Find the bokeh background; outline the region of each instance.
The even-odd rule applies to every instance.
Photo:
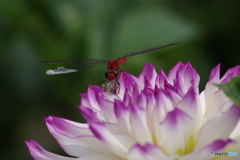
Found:
[[[123,64],[121,69],[138,76],[143,66],[147,62],[154,64],[157,70],[162,67],[166,73],[179,61],[186,62],[190,61],[201,77],[200,91],[202,90],[208,78],[210,70],[219,63],[221,63],[222,74],[229,68],[240,63],[239,49],[240,25],[239,17],[240,9],[240,1],[232,0],[206,0],[196,1],[184,0],[180,1],[174,0],[87,0],[0,0],[0,73],[1,109],[0,122],[1,126],[0,158],[6,160],[30,160],[31,158],[23,140],[36,139],[46,150],[65,155],[57,143],[50,135],[45,125],[43,117],[51,115],[65,118],[80,122],[85,122],[77,109],[80,101],[79,93],[86,92],[89,84],[100,85],[104,77],[105,66],[100,66],[76,73],[50,76],[45,74],[47,69],[59,66],[59,65],[40,64],[39,61],[47,60],[51,61],[72,60],[79,60],[93,58],[113,59],[127,53],[176,42],[184,42],[175,46],[129,58],[127,63]]]

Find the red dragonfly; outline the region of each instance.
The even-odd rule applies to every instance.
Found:
[[[68,73],[77,72],[84,69],[96,66],[102,64],[106,64],[107,62],[107,69],[105,72],[105,76],[106,80],[103,82],[102,86],[102,90],[106,92],[111,92],[115,93],[115,94],[119,92],[119,87],[120,85],[118,81],[118,77],[120,72],[120,64],[124,63],[126,62],[128,57],[140,54],[149,52],[167,47],[180,43],[181,42],[176,42],[178,43],[173,43],[166,45],[135,52],[132,52],[124,55],[118,58],[113,60],[95,59],[90,59],[74,61],[42,61],[39,63],[52,64],[60,64],[75,63],[82,62],[85,64],[82,64],[74,66],[75,69],[70,69],[63,67],[59,67],[48,70],[47,70],[46,74],[50,75],[59,74],[64,74]],[[84,62],[88,62],[89,63],[84,63]]]

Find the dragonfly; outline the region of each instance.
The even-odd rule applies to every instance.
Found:
[[[121,64],[126,62],[128,57],[145,53],[157,50],[171,46],[181,43],[182,42],[175,42],[177,43],[173,43],[162,46],[152,48],[144,50],[128,53],[116,59],[111,60],[105,59],[88,59],[84,60],[68,61],[42,61],[39,63],[50,64],[60,64],[79,63],[83,63],[78,65],[77,65],[73,68],[59,67],[50,69],[46,71],[46,74],[50,75],[59,74],[63,74],[76,72],[87,69],[88,68],[97,66],[103,64],[107,64],[107,68],[105,72],[105,79],[102,84],[102,91],[107,92],[111,92],[115,94],[119,93],[120,83],[119,84],[118,79],[120,72],[120,66]]]

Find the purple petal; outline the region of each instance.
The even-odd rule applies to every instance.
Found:
[[[145,109],[147,109],[149,107],[148,104],[148,100],[149,94],[153,93],[153,90],[149,88],[147,88],[145,87],[140,94],[137,93],[133,94],[132,102],[133,101],[136,103],[134,104]]]
[[[92,109],[86,107],[80,106],[78,107],[83,116],[88,123],[93,122],[99,122],[104,120],[104,119],[100,113],[97,113],[97,111],[94,112]]]
[[[220,64],[219,64],[211,70],[209,80],[214,81],[218,81],[220,77]]]
[[[47,126],[54,130],[63,135],[67,135],[69,137],[75,137],[83,135],[92,135],[91,131],[88,128],[88,124],[84,124],[78,123],[68,120],[61,118],[50,116],[46,118],[45,119]]]
[[[177,73],[175,84],[177,85],[177,90],[179,94],[183,96],[193,84],[196,88],[199,84],[200,78],[196,71],[191,65],[189,62],[187,64],[182,66],[182,67]]]
[[[124,72],[122,72],[119,78],[120,88],[120,93],[118,95],[122,101],[123,98],[124,100],[124,96],[126,92],[128,92],[132,93],[134,88],[137,88],[138,90],[139,91],[143,89],[144,87],[144,83],[134,76],[130,74],[128,74]]]
[[[101,92],[101,90],[99,86],[94,86],[90,85],[88,88],[88,90],[87,94],[81,94],[79,95],[83,96],[81,100],[81,106],[82,106],[90,108],[94,108],[96,110],[100,110],[100,107],[96,98]]]
[[[81,110],[84,117],[87,118],[88,122],[93,121],[91,120],[100,119],[97,121],[101,121],[116,122],[115,117],[111,116],[113,115],[113,102],[108,100],[105,100],[102,95],[100,90],[99,87],[94,86],[90,86],[88,90],[88,96],[84,95],[84,99],[83,102],[84,102],[79,109]],[[94,117],[92,119],[89,114],[91,112],[92,112]],[[90,110],[83,107],[85,107],[92,109]],[[86,105],[83,105],[84,104]]]
[[[182,99],[182,97],[173,90],[168,88],[166,88],[163,90],[164,92],[172,103],[173,106],[176,106]]]
[[[27,145],[31,155],[32,156],[34,160],[72,160],[76,158],[74,158],[66,157],[58,155],[52,153],[47,151],[40,146],[35,140],[31,140],[29,141],[25,141],[26,145]]]
[[[166,82],[167,84],[167,77],[163,71],[164,70],[160,69],[159,73],[156,78],[156,84],[158,88],[164,88],[165,84]]]
[[[144,89],[148,88],[153,90],[155,86],[155,84],[151,84],[151,82],[146,78],[148,77],[144,77]]]
[[[96,86],[92,86],[90,85],[88,89],[88,97],[89,97],[88,99],[91,106],[93,108],[97,110],[101,110],[101,105],[100,105],[98,100],[100,99],[98,98],[100,95],[101,91],[100,87]]]
[[[119,99],[123,99],[124,97],[124,95],[126,91],[127,88],[128,90],[127,85],[128,84],[126,84],[128,79],[131,79],[131,77],[125,72],[123,70],[119,76],[118,81],[120,85],[120,88],[118,96],[121,98]]]
[[[132,92],[134,88],[138,88],[138,92],[139,91],[144,89],[144,82],[140,80],[134,76],[129,74],[128,77],[128,78],[125,83],[126,83],[126,88],[128,88],[128,90]]]
[[[146,63],[144,66],[142,71],[140,75],[139,74],[139,79],[144,82],[145,82],[145,78],[146,80],[147,81],[149,85],[148,87],[152,89],[154,89],[155,85],[155,83],[157,75],[156,71],[153,65],[149,63]]]
[[[132,103],[131,101],[132,97],[132,92],[131,92],[127,89],[126,88],[126,92],[125,92],[123,100],[121,100],[124,104],[124,105],[128,106],[131,102]],[[137,88],[136,90],[138,90]]]
[[[221,83],[225,83],[229,81],[229,80],[235,76],[240,75],[240,65],[238,65],[234,67],[227,70],[227,71],[221,79],[221,81],[220,79]]]
[[[171,85],[175,84],[174,83],[175,78],[176,79],[177,74],[180,68],[181,69],[182,68],[184,64],[181,62],[179,62],[169,71],[168,76],[168,80]]]

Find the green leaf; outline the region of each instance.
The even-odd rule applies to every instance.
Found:
[[[228,83],[222,84],[214,84],[217,86],[221,89],[222,89],[225,94],[236,104],[240,106],[240,76],[239,76],[232,78]]]

